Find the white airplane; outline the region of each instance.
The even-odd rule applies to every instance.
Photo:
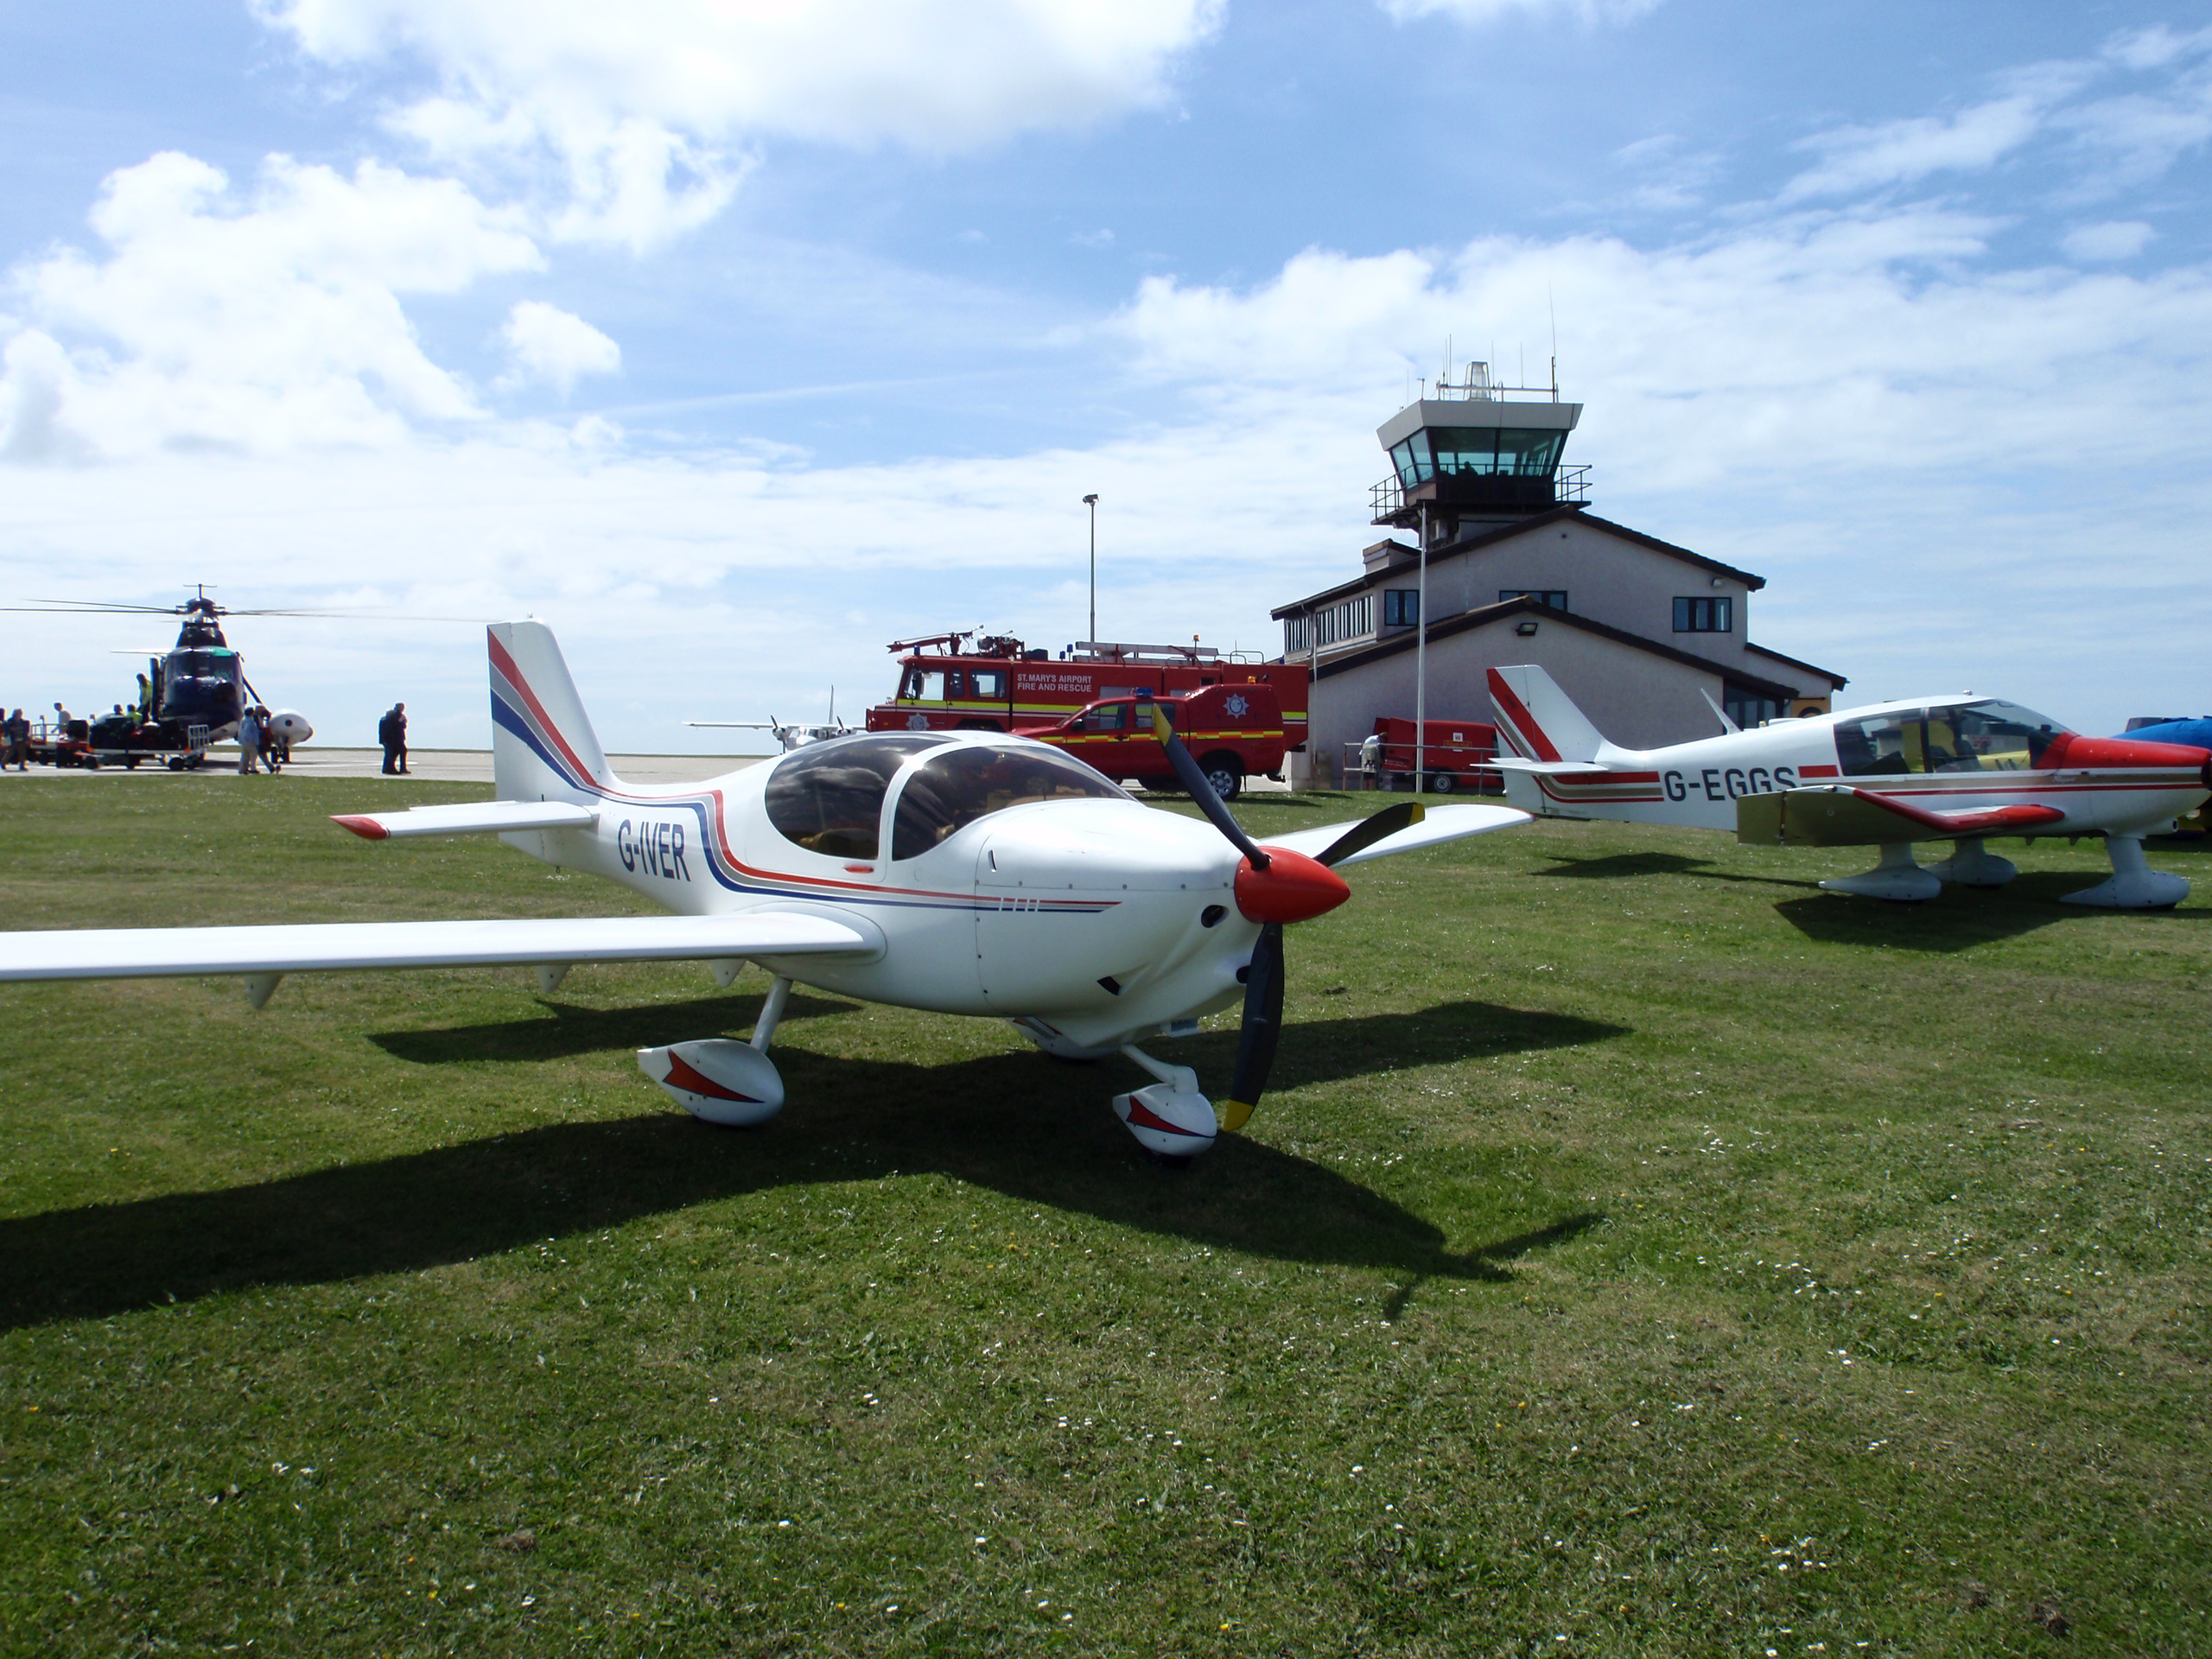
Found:
[[[852,734],[856,729],[835,720],[826,724],[785,724],[772,718],[766,722],[696,721],[685,722],[691,728],[765,730],[772,733],[783,753],[788,753],[810,745]]]
[[[1070,1058],[1123,1053],[1160,1081],[1114,1099],[1116,1112],[1151,1153],[1185,1160],[1243,1123],[1262,1091],[1280,1032],[1283,925],[1325,913],[1351,896],[1334,868],[1523,823],[1527,814],[1498,806],[1395,807],[1365,819],[1252,842],[1208,788],[1160,709],[1157,728],[1211,824],[1141,804],[1082,762],[1046,744],[999,733],[886,733],[835,739],[697,785],[626,785],[610,771],[550,629],[529,620],[489,629],[496,800],[337,818],[368,840],[486,832],[543,861],[606,876],[677,912],[670,917],[0,932],[0,981],[228,974],[243,976],[257,1009],[287,972],[463,965],[533,965],[549,995],[575,963],[703,959],[725,987],[750,959],[773,976],[749,1043],[715,1038],[639,1051],[639,1066],[691,1113],[718,1124],[761,1123],[780,1109],[784,1086],[766,1052],[795,981],[866,1000],[951,1014],[1007,1017],[1043,1050]],[[1190,1068],[1164,1064],[1135,1046],[1141,1038],[1195,1032],[1198,1017],[1243,998],[1244,1017],[1231,1095],[1216,1112]]]
[[[2067,903],[2125,908],[2171,908],[2190,892],[2187,880],[2147,868],[2142,839],[2195,809],[2212,791],[2212,750],[2179,745],[2084,737],[2020,706],[1968,694],[1903,700],[1739,729],[1716,709],[1724,734],[1649,751],[1626,750],[1606,741],[1540,666],[1491,669],[1487,678],[1499,730],[1519,758],[1500,756],[1509,801],[1540,816],[1665,823],[1733,830],[1744,844],[1879,845],[1880,862],[1865,874],[1821,880],[1821,888],[1904,902],[1936,897],[1942,882],[1998,888],[2013,878],[2017,867],[1983,847],[1988,835],[2103,836],[2114,873],[2101,885],[2064,896]],[[1927,868],[1915,862],[1912,842],[1954,840],[1952,857]]]

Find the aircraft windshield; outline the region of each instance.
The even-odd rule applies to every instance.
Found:
[[[928,760],[909,779],[899,798],[893,834],[893,860],[908,859],[931,849],[971,822],[1008,807],[1044,800],[1084,798],[1130,799],[1127,792],[1082,762],[1045,748],[1007,749],[980,745],[964,745]]]
[[[235,681],[238,677],[238,658],[230,651],[189,650],[172,652],[165,671],[174,676],[194,677],[215,677]]]
[[[2037,768],[2048,747],[2068,729],[2031,709],[1993,700],[1967,705],[1888,712],[1860,720],[1845,718],[1835,726],[1840,769],[1846,776],[1892,775],[1936,772],[2018,771]]]
[[[778,762],[765,790],[765,807],[769,821],[780,834],[800,847],[831,856],[872,859],[877,855],[880,819],[885,795],[899,766],[915,753],[950,741],[920,733],[858,736],[810,746]]]

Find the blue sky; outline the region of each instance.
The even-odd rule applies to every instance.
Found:
[[[0,43],[0,561],[18,594],[166,601],[203,579],[236,605],[362,602],[433,615],[541,614],[559,631],[611,747],[686,747],[685,717],[790,717],[884,694],[893,636],[981,622],[1057,646],[1083,632],[1084,493],[1101,493],[1102,632],[1272,647],[1268,608],[1351,573],[1382,461],[1372,430],[1446,352],[1541,378],[1554,332],[1598,512],[1768,575],[1751,616],[1759,642],[1844,671],[1866,698],[1971,684],[2102,730],[2136,713],[2202,712],[2211,289],[2202,200],[2212,111],[2212,8],[1935,3],[1770,7],[1660,0],[1371,0],[1280,4],[640,1],[615,10],[571,0],[187,0],[165,7],[9,8]],[[480,647],[465,626],[261,625],[238,636],[264,689],[342,737],[404,696],[431,741],[485,742]],[[74,621],[19,632],[2,697],[111,701],[117,627]]]

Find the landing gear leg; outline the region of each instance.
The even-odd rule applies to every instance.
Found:
[[[754,1050],[766,1053],[785,1009],[792,982],[787,977],[779,976],[773,979],[760,1011],[749,1044]]]
[[[1112,1109],[1145,1149],[1162,1160],[1180,1164],[1213,1145],[1218,1125],[1212,1103],[1198,1090],[1196,1073],[1190,1068],[1164,1065],[1133,1045],[1123,1045],[1121,1052],[1160,1081],[1153,1085],[1113,1097]]]
[[[2191,892],[2188,880],[2148,868],[2140,837],[2107,836],[2106,845],[2114,874],[2108,880],[2094,887],[2063,896],[2063,902],[2094,906],[2136,909],[2171,908]]]
[[[1987,852],[1980,837],[1961,837],[1955,843],[1953,857],[1928,867],[1929,872],[1941,880],[1961,887],[1993,889],[2003,887],[2017,875],[2017,868],[2012,861]]]
[[[1942,892],[1940,878],[1916,864],[1910,842],[1884,843],[1877,868],[1857,876],[1822,880],[1819,884],[1822,889],[1898,902],[1916,902],[1935,898]]]

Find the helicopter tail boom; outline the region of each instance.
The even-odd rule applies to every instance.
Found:
[[[549,800],[584,798],[615,782],[551,630],[541,622],[527,620],[492,625],[487,630],[496,795],[501,800]]]

